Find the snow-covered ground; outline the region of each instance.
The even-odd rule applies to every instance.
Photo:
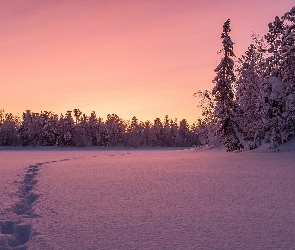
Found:
[[[69,149],[63,150],[17,149],[0,151],[0,249],[142,249],[295,249],[295,142],[292,141],[281,147],[281,152],[271,153],[264,147],[254,151],[235,153],[227,153],[220,149],[206,149],[128,150],[87,150]]]

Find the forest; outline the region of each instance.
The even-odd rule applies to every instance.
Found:
[[[230,36],[230,19],[224,23],[221,38],[223,47],[220,51],[222,58],[215,70],[216,75],[212,82],[214,86],[212,91],[198,91],[195,95],[202,98],[198,106],[202,109],[202,117],[199,122],[198,132],[201,144],[223,143],[228,151],[253,149],[268,142],[274,151],[279,150],[278,146],[289,140],[295,133],[295,36],[295,6],[281,17],[276,16],[273,22],[268,24],[268,33],[262,37],[254,34],[252,36],[252,43],[241,58],[236,59],[233,48],[234,44]]]
[[[295,6],[281,17],[276,16],[273,22],[268,23],[268,33],[263,36],[252,34],[252,43],[241,57],[237,58],[234,53],[234,43],[230,36],[231,29],[229,18],[223,25],[223,29],[221,34],[222,48],[219,53],[222,57],[219,64],[215,70],[216,75],[213,81],[213,89],[199,91],[194,94],[199,100],[198,106],[201,110],[202,114],[197,123],[190,126],[184,118],[178,123],[177,119],[173,120],[166,116],[162,122],[160,118],[155,119],[153,123],[149,121],[144,122],[140,121],[134,116],[131,121],[122,119],[115,114],[109,115],[105,121],[93,112],[88,116],[82,113],[79,109],[75,109],[59,116],[49,111],[34,113],[29,110],[23,113],[22,118],[0,110],[0,146],[75,146],[79,147],[90,146],[124,146],[131,147],[154,146],[173,147],[180,146],[225,145],[228,151],[254,149],[267,142],[274,151],[279,150],[279,145],[289,140],[295,133],[295,13]]]
[[[166,115],[163,122],[157,117],[152,124],[150,121],[142,122],[135,117],[130,121],[122,119],[115,114],[109,115],[105,121],[100,117],[96,117],[96,113],[92,112],[90,116],[85,115],[77,108],[72,111],[67,111],[65,115],[61,114],[60,116],[46,111],[39,113],[34,113],[28,110],[23,114],[22,119],[11,114],[5,114],[4,110],[0,110],[0,146],[73,146],[77,147],[96,146],[102,146],[151,147],[159,146],[166,147],[184,147],[199,144],[195,125],[190,126],[185,119],[181,120],[178,125],[177,119],[173,120]]]

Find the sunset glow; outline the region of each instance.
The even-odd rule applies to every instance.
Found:
[[[197,102],[192,93],[202,89],[212,89],[212,80],[219,57],[215,52],[221,48],[220,35],[224,21],[230,17],[232,26],[231,38],[235,43],[234,51],[238,57],[250,46],[252,31],[263,36],[268,30],[267,24],[290,9],[295,4],[292,0],[230,1],[198,1],[194,0],[182,1],[178,0],[148,1],[115,0],[59,1],[16,0],[14,1],[2,1],[0,10],[1,22],[0,28],[1,36],[0,42],[1,58],[0,63],[1,75],[0,108],[15,114],[28,110],[35,112],[49,110],[59,114],[77,108],[89,115],[91,111],[96,111],[97,115],[105,118],[107,114],[114,113],[125,119],[130,119],[135,115],[140,120],[152,120],[157,117],[163,118],[167,113],[170,118],[186,119],[191,123],[195,122],[200,114],[197,108]]]

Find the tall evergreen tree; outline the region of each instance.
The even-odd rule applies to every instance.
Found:
[[[213,81],[215,85],[212,91],[212,93],[216,101],[216,104],[214,112],[214,116],[219,125],[218,134],[223,138],[223,142],[226,147],[228,151],[231,151],[243,148],[241,141],[242,139],[238,131],[238,126],[235,113],[237,112],[237,106],[234,100],[234,95],[233,91],[232,86],[236,79],[234,72],[234,59],[235,55],[233,51],[233,43],[231,39],[229,34],[231,30],[230,25],[230,20],[228,19],[223,26],[223,31],[221,35],[223,45],[223,49],[219,52],[223,52],[224,56],[215,70],[216,76]]]
[[[253,141],[258,138],[257,133],[259,129],[261,121],[259,114],[260,100],[259,94],[260,94],[261,83],[261,79],[259,75],[259,64],[261,60],[261,52],[258,51],[254,44],[251,44],[248,49],[245,53],[239,60],[239,65],[237,69],[238,76],[235,87],[236,93],[236,102],[239,106],[240,110],[239,119],[239,123],[241,128],[243,132],[243,136],[249,141]]]
[[[282,81],[282,69],[281,65],[282,61],[282,39],[284,32],[285,28],[283,20],[276,16],[274,22],[268,24],[269,32],[264,36],[269,46],[268,52],[270,54],[266,61],[264,74],[262,76],[264,80],[262,88],[262,94],[264,98],[264,104],[262,107],[262,113],[261,115],[263,118],[265,130],[265,139],[267,142],[269,137],[271,144],[271,146],[275,151],[278,150],[278,145],[284,142],[286,133],[285,132],[286,125],[285,123],[286,119],[285,114],[285,89],[284,84]]]
[[[281,59],[282,57],[281,65],[281,69],[282,81],[285,85],[286,97],[286,106],[285,123],[286,139],[295,133],[295,6],[290,11],[284,14],[282,18],[285,22],[285,26],[284,33],[282,37],[281,52],[282,52]]]

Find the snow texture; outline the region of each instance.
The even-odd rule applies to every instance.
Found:
[[[295,249],[295,243],[295,181],[295,138],[280,147],[280,152],[272,153],[265,145],[253,151],[230,153],[224,152],[224,148],[218,149],[202,148],[198,149],[140,150],[83,150],[74,149],[56,150],[28,149],[0,150],[1,177],[0,182],[0,249],[161,249]]]

